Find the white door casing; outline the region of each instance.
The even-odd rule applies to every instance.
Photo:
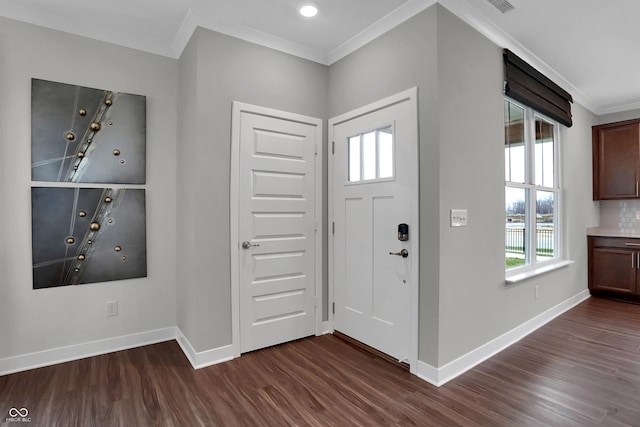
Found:
[[[335,302],[334,329],[409,364],[412,373],[417,372],[418,342],[418,298],[419,236],[417,89],[414,88],[329,120],[329,139],[334,146],[334,153],[329,163],[330,241],[330,299]],[[389,127],[393,130],[394,156],[394,178],[354,182],[348,179],[349,162],[348,139],[354,136]],[[398,226],[401,222],[409,225],[409,241],[398,241]],[[407,258],[389,253],[398,253],[405,248],[409,254]]]
[[[231,195],[232,308],[233,352],[236,357],[245,352],[316,334],[321,320],[321,310],[316,307],[321,285],[321,159],[322,123],[320,119],[234,102],[233,107]]]

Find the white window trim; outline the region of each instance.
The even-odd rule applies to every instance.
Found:
[[[535,191],[554,191],[555,208],[554,239],[555,257],[545,261],[536,261],[536,255],[534,246],[531,242],[531,232],[527,233],[525,244],[527,248],[527,255],[531,264],[520,267],[505,270],[505,283],[516,283],[569,265],[574,262],[564,258],[563,238],[564,234],[564,210],[562,192],[562,177],[562,144],[560,140],[561,133],[560,128],[561,124],[539,112],[508,97],[504,99],[523,109],[525,113],[525,127],[524,132],[533,143],[529,143],[525,168],[525,184],[508,181],[505,181],[505,187],[532,189],[531,198]],[[535,120],[536,116],[554,124],[554,188],[535,185],[535,166],[532,159],[535,159]],[[528,230],[533,230],[537,227],[535,214],[531,216],[531,212],[535,212],[535,208],[530,207],[527,213],[526,224]],[[535,200],[530,200],[530,204],[536,204]]]
[[[534,267],[523,272],[524,268],[508,270],[504,281],[509,284],[517,283],[543,274],[565,267],[574,263],[576,261],[560,259],[556,259],[553,261],[547,261],[541,264],[534,265]]]

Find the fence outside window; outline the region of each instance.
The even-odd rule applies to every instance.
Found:
[[[525,227],[505,227],[505,252],[516,254],[525,254]],[[536,255],[541,256],[554,256],[554,228],[546,226],[547,227],[538,227],[536,230],[537,245],[536,246]]]

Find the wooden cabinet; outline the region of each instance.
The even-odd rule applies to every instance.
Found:
[[[624,199],[639,198],[640,170],[640,119],[625,121],[593,126],[592,130],[593,170],[593,200]]]
[[[589,289],[592,295],[597,295],[637,302],[640,302],[640,239],[607,237],[595,237],[589,236],[588,241],[589,258],[588,263],[588,273]]]

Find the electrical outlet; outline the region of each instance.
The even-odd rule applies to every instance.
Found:
[[[467,226],[467,221],[468,219],[467,214],[468,214],[466,209],[451,209],[450,214],[450,223],[451,227],[463,227]]]
[[[636,212],[636,220],[640,220],[640,210],[639,210],[637,211]]]
[[[538,299],[539,297],[539,286],[537,285],[535,286],[534,287],[534,299]]]
[[[117,316],[118,314],[118,301],[111,301],[106,303],[107,312],[106,316],[109,317]]]

